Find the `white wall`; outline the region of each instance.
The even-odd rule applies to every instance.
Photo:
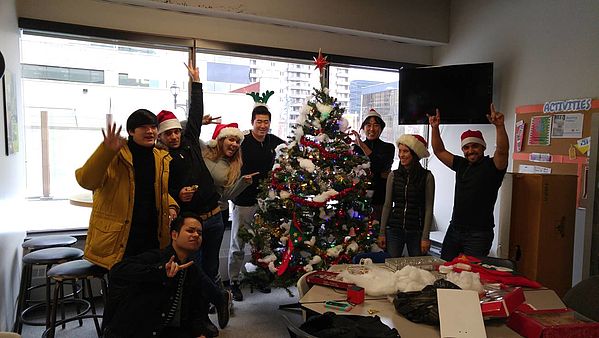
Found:
[[[1,99],[3,94],[0,92],[0,126],[0,201],[6,199],[23,195],[25,184],[25,174],[24,151],[25,142],[24,138],[23,117],[21,110],[20,70],[19,35],[17,24],[16,9],[14,0],[4,0],[0,2],[0,49],[5,60],[7,70],[13,74],[13,78],[17,80],[17,104],[19,111],[19,138],[20,148],[18,153],[7,156],[5,150],[4,108],[3,100]]]
[[[542,103],[546,101],[573,98],[599,98],[599,2],[592,0],[523,0],[452,0],[450,10],[450,37],[448,46],[434,47],[433,64],[440,65],[481,62],[494,62],[494,101],[497,109],[506,114],[506,125],[512,146],[516,106]],[[447,226],[451,216],[450,206],[453,202],[454,173],[432,160],[431,166],[438,185],[435,213],[441,226]],[[458,142],[460,133],[467,127],[446,126],[441,133],[449,150],[456,153],[460,151]],[[496,223],[504,227],[509,226],[510,199],[504,197],[504,201],[496,206]],[[488,144],[494,144],[495,136],[492,128],[486,126],[483,130]],[[502,193],[511,196],[511,189]],[[487,154],[492,154],[493,149],[488,149]]]

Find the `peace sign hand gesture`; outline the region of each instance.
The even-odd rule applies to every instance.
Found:
[[[192,64],[191,66],[186,63],[184,63],[184,64],[188,70],[189,75],[191,78],[193,82],[200,82],[199,69],[198,67],[194,67]]]
[[[117,152],[123,147],[125,143],[125,139],[120,136],[120,133],[123,126],[119,126],[118,130],[116,130],[116,123],[113,123],[112,126],[107,124],[106,131],[102,127],[102,132],[104,139],[104,145],[115,152]]]
[[[165,265],[165,269],[167,277],[171,278],[175,276],[178,272],[191,266],[194,262],[190,261],[184,264],[180,265],[176,262],[174,261],[175,257],[173,254],[170,259]]]
[[[493,103],[491,103],[490,110],[490,114],[487,114],[487,119],[488,117],[489,122],[496,126],[503,126],[504,124],[504,116],[501,112],[497,112],[496,113],[495,108]]]

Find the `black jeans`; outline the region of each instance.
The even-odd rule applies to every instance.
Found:
[[[488,256],[494,236],[493,228],[485,230],[459,229],[453,226],[450,226],[446,233],[443,243],[441,253],[441,258],[446,261],[451,261],[460,254],[463,253],[467,255],[479,257]]]

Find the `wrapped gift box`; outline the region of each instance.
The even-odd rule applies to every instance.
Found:
[[[492,318],[506,318],[514,311],[526,300],[522,288],[518,287],[512,288],[501,285],[498,290],[486,290],[486,294],[481,301],[481,307],[483,318],[487,319]]]
[[[508,327],[527,338],[568,338],[599,337],[599,324],[570,309],[534,310],[529,307],[522,307],[511,314],[507,322]]]
[[[338,276],[338,272],[322,271],[317,271],[310,274],[306,279],[307,283],[328,286],[341,289],[346,290],[351,286],[353,286],[356,284],[344,282]]]

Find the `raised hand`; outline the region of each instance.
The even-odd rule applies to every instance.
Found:
[[[125,143],[125,139],[120,136],[120,134],[122,127],[120,125],[117,131],[116,127],[116,122],[111,125],[107,125],[106,130],[102,127],[102,132],[104,140],[104,145],[115,152],[117,152],[123,147]]]
[[[251,174],[249,174],[242,176],[242,178],[246,183],[251,184],[253,179],[252,179],[255,175],[259,174],[259,172],[255,172]]]
[[[176,262],[174,261],[175,257],[173,254],[170,259],[165,265],[165,270],[167,277],[171,278],[173,277],[180,271],[187,268],[193,264],[193,261],[190,261],[184,264],[180,265]]]
[[[435,110],[436,114],[434,115],[429,115],[428,117],[430,126],[433,127],[439,127],[440,123],[440,114],[439,109],[437,109]]]
[[[198,67],[191,66],[186,63],[184,63],[184,64],[188,70],[189,75],[193,82],[200,82],[199,69]]]
[[[221,118],[220,116],[216,117],[212,117],[211,115],[204,115],[202,119],[202,125],[214,124],[218,124],[222,122],[221,121],[217,121],[215,120],[220,120]]]
[[[504,124],[504,116],[501,112],[497,112],[496,113],[495,108],[493,103],[491,103],[490,108],[490,114],[487,114],[487,119],[488,117],[489,122],[496,126],[503,126]]]

